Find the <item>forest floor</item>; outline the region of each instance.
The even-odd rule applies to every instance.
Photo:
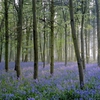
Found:
[[[96,63],[86,64],[86,70],[84,71],[85,87],[82,91],[80,88],[79,83],[79,76],[77,64],[74,62],[68,62],[67,66],[65,68],[64,63],[65,62],[55,62],[54,67],[54,73],[52,77],[51,78],[50,72],[50,68],[49,64],[44,67],[46,68],[43,68],[43,66],[41,62],[39,63],[38,80],[33,80],[33,62],[21,62],[21,77],[23,77],[19,80],[16,79],[16,73],[14,70],[14,62],[10,62],[9,65],[9,69],[8,73],[5,72],[4,67],[4,62],[0,63],[0,100],[100,100],[100,69],[97,65]]]

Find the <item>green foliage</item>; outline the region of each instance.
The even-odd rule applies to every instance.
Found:
[[[70,90],[69,92],[68,90],[64,92],[63,95],[61,95],[59,100],[75,100],[75,98],[79,99],[80,97],[80,95],[75,93],[74,90]]]

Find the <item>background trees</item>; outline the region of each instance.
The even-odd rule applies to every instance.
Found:
[[[17,2],[14,0],[9,1],[5,0],[1,0],[0,3],[0,14],[1,12],[0,19],[0,61],[5,61],[5,68],[7,72],[8,70],[8,61],[15,61],[15,69],[17,73],[17,77],[20,77],[21,72],[20,69],[20,61],[34,61],[34,79],[38,78],[38,62],[43,62],[43,66],[44,68],[46,63],[50,64],[50,73],[53,74],[54,72],[54,64],[55,60],[60,62],[65,61],[65,65],[67,65],[67,62],[75,61],[77,60],[78,61],[80,77],[81,82],[84,83],[83,80],[83,75],[82,66],[85,70],[85,62],[87,63],[91,62],[95,62],[98,60],[98,66],[99,64],[99,43],[100,39],[99,34],[99,14],[98,12],[100,8],[99,7],[99,2],[96,0],[87,0],[89,1],[83,0],[73,0],[73,6],[74,4],[74,9],[69,12],[69,8],[72,9],[73,7],[68,6],[70,5],[72,1],[58,0],[46,0],[48,1],[42,0],[38,1],[40,0],[35,1],[35,0],[30,1],[24,0],[18,0]],[[73,23],[74,19],[75,21],[73,26]],[[98,42],[98,46],[96,45]],[[94,5],[96,4],[97,6]],[[70,23],[71,20],[71,25]],[[97,26],[97,31],[96,29]],[[75,51],[74,49],[75,46]],[[81,58],[80,56],[81,53]],[[83,62],[82,64],[80,63]],[[98,59],[97,58],[98,55]]]

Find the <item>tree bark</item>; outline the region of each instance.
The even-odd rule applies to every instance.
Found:
[[[87,37],[88,39],[87,30],[85,26],[85,44],[86,56],[86,63],[88,63],[88,48],[87,41],[88,43]],[[86,27],[86,22],[85,25]]]
[[[3,36],[1,36],[0,39],[0,63],[2,60],[2,56],[3,44]]]
[[[94,18],[93,27],[93,61],[96,61],[96,33],[95,35],[96,31],[95,28],[96,30],[95,24],[95,20]]]
[[[23,4],[23,0],[19,0],[18,5],[18,13],[17,11],[18,15],[17,30],[17,52],[16,56],[15,69],[17,74],[17,78],[20,78],[21,74],[20,65],[20,58],[21,52],[22,38],[22,12]]]
[[[8,54],[9,50],[8,52],[9,39],[8,26],[8,0],[6,0],[4,1],[5,9],[5,71],[8,72],[8,62],[9,64],[8,58]]]
[[[30,18],[30,23],[28,23],[28,18],[26,18],[26,28],[27,26],[26,31],[26,49],[25,60],[23,61],[27,62],[28,60],[28,53],[29,47],[28,49],[29,43],[29,39],[31,27],[30,28],[31,24],[31,20]],[[28,27],[28,25],[29,25],[29,26]]]
[[[37,29],[37,25],[36,12],[36,0],[32,0],[32,4],[33,18],[33,37],[34,51],[34,79],[37,79],[38,77],[38,38]]]
[[[79,73],[80,87],[82,90],[84,86],[84,81],[83,70],[81,58],[79,52],[78,43],[77,42],[76,33],[74,19],[73,8],[73,4],[72,0],[70,0],[69,3],[70,19],[71,23],[72,36],[75,50],[75,52],[77,60]]]
[[[82,1],[82,15],[81,28],[81,55],[82,61],[83,69],[85,69],[85,64],[84,51],[84,40],[83,33],[84,21],[84,15],[86,11],[85,12],[86,8],[85,3],[84,2],[86,1]],[[85,7],[84,8],[84,6],[85,6]]]
[[[97,57],[98,61],[98,65],[100,68],[100,22],[99,18],[100,20],[99,10],[100,12],[99,7],[99,1],[97,0],[95,0],[96,6],[97,18],[97,35],[98,39],[97,37],[98,43],[98,52],[97,50],[98,54],[98,59]]]
[[[43,63],[43,59],[41,58],[43,58],[43,54],[42,45],[42,40],[41,42],[42,38],[41,39],[42,35],[39,31],[39,45],[40,55],[39,53],[40,57],[40,59]]]
[[[50,38],[51,42],[51,45],[50,43],[51,47],[51,52],[50,50],[51,54],[50,52],[51,56],[50,67],[50,74],[52,75],[54,72],[54,2],[55,1],[51,0],[51,9],[50,7],[51,13],[51,40]]]
[[[45,49],[46,39],[45,28],[46,28],[45,21],[46,21],[45,18],[45,2],[44,5],[44,38],[43,51],[43,68],[45,68]]]
[[[67,64],[67,24],[65,24],[65,67]]]

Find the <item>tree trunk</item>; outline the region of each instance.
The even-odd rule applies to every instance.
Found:
[[[97,0],[95,0],[96,6],[97,18],[97,35],[98,39],[97,37],[98,41],[98,65],[100,68],[100,19],[99,21],[100,17],[99,13],[100,15],[99,10],[100,12],[99,7],[99,1]]]
[[[24,49],[23,44],[22,42],[21,52],[21,56],[22,60],[20,61],[24,62],[24,55],[25,57],[24,53]]]
[[[89,63],[90,59],[90,30],[88,30],[87,35],[88,36],[87,43],[87,63]]]
[[[86,50],[86,63],[88,63],[88,46],[87,43],[88,41],[87,41],[87,37],[89,36],[87,35],[87,30],[85,26],[85,50]],[[85,25],[86,26],[86,25]]]
[[[9,39],[8,26],[8,0],[6,0],[4,1],[5,9],[5,71],[8,72],[8,61],[9,63],[8,58],[8,54],[9,50],[8,52]]]
[[[65,67],[67,64],[67,24],[65,24]]]
[[[65,35],[65,67],[67,64],[67,24],[65,23],[65,29],[64,27]],[[63,18],[64,22],[66,22],[66,12],[63,12],[67,10],[63,9],[62,10],[63,14]],[[61,2],[62,2],[62,1],[61,0]]]
[[[39,33],[39,43],[40,55],[40,59],[43,63],[43,58],[42,60],[43,57],[43,55],[42,50],[43,52],[42,47],[42,41],[40,40],[42,40],[41,36],[42,38],[40,31]]]
[[[27,62],[28,60],[28,53],[29,47],[28,49],[29,44],[29,40],[30,32],[31,26],[30,28],[31,24],[31,20],[30,19],[30,23],[28,23],[28,19],[26,19],[26,28],[27,26],[26,31],[26,49],[25,60],[23,61]],[[29,26],[27,25],[29,24]]]
[[[33,52],[33,45],[30,49],[29,53],[29,57],[30,61],[33,61],[33,55],[34,57]],[[33,37],[31,33],[30,35],[29,44],[33,43]]]
[[[51,45],[50,43],[51,47],[51,52],[50,50],[51,54],[50,52],[51,56],[50,67],[50,74],[53,75],[54,71],[54,3],[53,5],[54,1],[52,0],[51,1],[51,9],[50,7],[51,13]]]
[[[33,37],[34,51],[34,79],[37,79],[38,77],[38,38],[37,29],[37,25],[36,12],[36,1],[34,0],[32,0],[32,4],[33,16]]]
[[[10,37],[11,41],[10,42],[10,47],[9,45],[10,49],[9,60],[10,61],[12,61],[13,50],[12,49],[12,37]]]
[[[3,37],[1,35],[0,40],[0,63],[2,60],[2,55],[3,43]]]
[[[47,57],[47,62],[49,65],[50,61],[50,55],[51,57],[50,50],[50,34],[48,34],[47,38],[48,36],[47,41],[48,48]]]
[[[70,19],[71,23],[72,36],[75,50],[77,60],[79,73],[80,87],[82,90],[84,86],[84,82],[83,69],[82,64],[79,52],[78,44],[77,41],[75,28],[74,19],[73,8],[73,4],[72,0],[70,0],[69,3]]]
[[[82,1],[82,16],[81,29],[81,55],[82,61],[83,69],[85,69],[85,64],[84,51],[84,42],[83,33],[84,21],[84,15],[86,11],[85,12],[86,7],[84,7],[85,3],[84,5],[84,1]]]
[[[43,68],[45,68],[45,48],[46,38],[45,34],[46,36],[45,31],[45,26],[46,28],[45,21],[46,21],[45,18],[45,2],[44,4],[44,38],[43,51]]]
[[[18,5],[18,16],[17,29],[17,51],[16,58],[15,67],[17,74],[17,78],[20,78],[21,74],[20,65],[20,58],[21,52],[22,38],[22,12],[23,4],[23,0],[19,0]]]
[[[95,20],[96,21],[94,17],[93,22],[93,61],[96,61],[96,33],[95,35],[96,31],[96,27],[94,26],[96,26],[95,22],[96,24]]]
[[[3,45],[3,41],[4,37],[5,36],[1,35],[0,40],[0,63],[2,60],[2,55]],[[0,28],[0,34],[2,32],[1,29],[4,28],[4,16],[2,20],[1,19]]]

